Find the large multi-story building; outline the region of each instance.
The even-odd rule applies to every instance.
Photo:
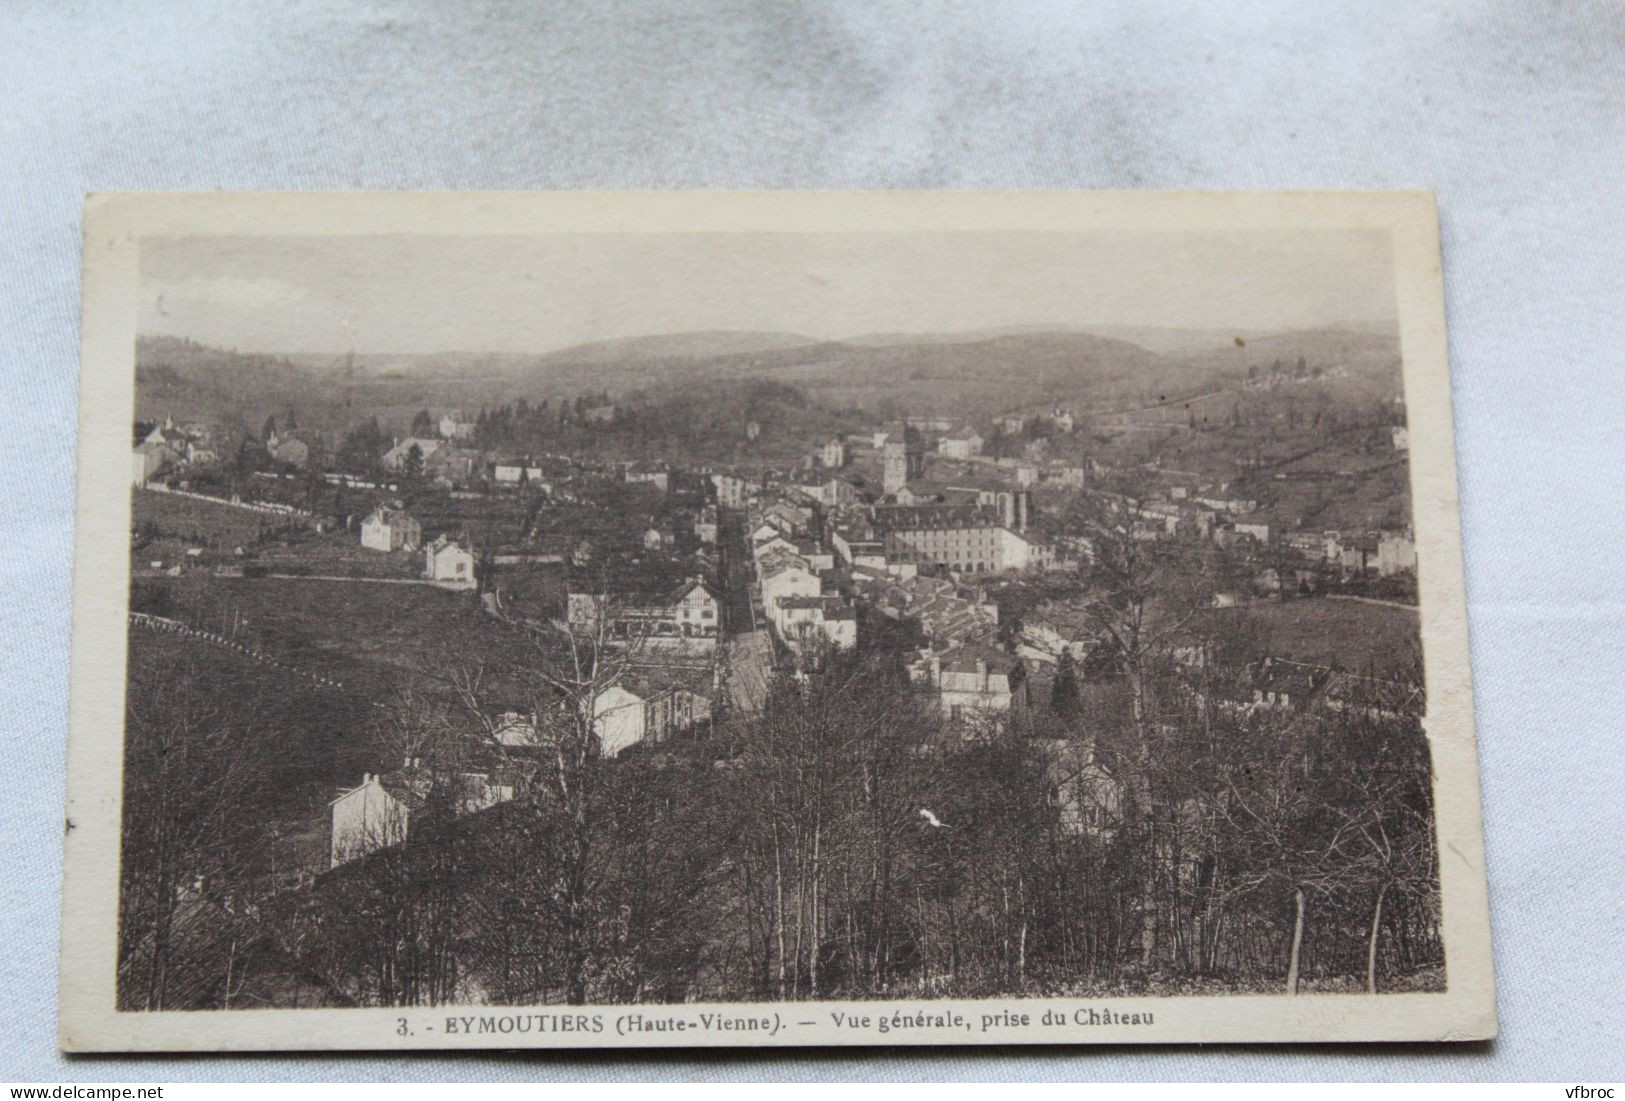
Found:
[[[710,476],[715,489],[718,505],[729,508],[743,508],[748,500],[748,487],[745,479],[727,472],[716,472]]]
[[[954,504],[875,507],[871,525],[881,541],[887,564],[945,568],[956,573],[986,573],[1049,566],[1055,559],[1050,541],[1027,531],[1030,514],[1030,498],[1025,492],[1015,491],[997,496],[993,505]]]
[[[971,573],[998,572],[1001,568],[1001,530],[996,513],[991,509],[974,505],[880,506],[873,511],[874,525],[881,534],[888,562],[945,567],[954,571]]]

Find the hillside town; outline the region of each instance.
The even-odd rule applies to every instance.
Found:
[[[347,423],[300,427],[300,410],[268,409],[262,425],[169,409],[136,424],[132,444],[132,693],[144,683],[140,662],[259,664],[333,702],[299,704],[311,758],[283,769],[285,787],[254,797],[276,829],[251,862],[261,888],[228,890],[206,878],[180,892],[181,906],[295,914],[261,939],[260,998],[328,1003],[690,996],[694,990],[818,997],[907,974],[911,983],[948,983],[965,966],[953,923],[972,919],[899,910],[898,929],[872,929],[864,963],[838,960],[822,890],[793,920],[825,948],[785,949],[783,910],[743,924],[772,978],[661,986],[687,969],[675,963],[619,988],[584,964],[574,939],[561,973],[552,968],[554,947],[528,946],[525,980],[480,958],[403,988],[369,969],[304,955],[305,934],[288,931],[418,844],[500,849],[570,805],[582,768],[652,797],[696,764],[695,794],[756,772],[766,739],[815,737],[803,724],[833,706],[912,732],[898,768],[951,771],[1018,738],[1037,778],[1022,815],[1047,814],[1055,837],[1104,855],[1154,801],[1167,822],[1213,830],[1211,809],[1196,795],[1169,795],[1172,776],[1151,771],[1155,746],[1180,744],[1217,724],[1281,732],[1386,724],[1414,731],[1424,708],[1416,661],[1416,541],[1409,521],[1408,444],[1403,400],[1337,397],[1347,369],[1338,363],[1257,364],[1188,393],[1095,404],[1036,400],[1020,409],[895,412],[752,405],[708,457],[618,454],[616,441],[667,415],[650,398],[598,392],[480,407],[429,407],[387,429],[376,414]],[[1257,943],[1229,958],[1203,901],[1200,917],[1110,918],[1120,945],[1055,947],[1049,984],[1070,965],[1081,975],[1193,968],[1192,975],[1252,975]],[[1405,923],[1381,958],[1393,976],[1423,974],[1435,945],[1425,890],[1401,904],[1397,887],[1388,920]],[[1155,889],[1184,898],[1216,874],[1199,863],[1168,872]],[[720,825],[687,851],[681,818],[659,842],[671,859],[702,860]],[[1033,981],[1005,943],[999,989]],[[211,975],[187,998],[218,999],[234,982]],[[1114,906],[1150,908],[1148,885],[1125,887]],[[1322,941],[1317,964],[1331,982],[1340,952]],[[947,809],[903,808],[910,830]],[[755,866],[736,855],[709,858],[716,869]],[[181,644],[206,656],[177,658],[154,649]]]

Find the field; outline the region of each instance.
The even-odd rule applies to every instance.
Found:
[[[163,535],[196,545],[209,545],[228,550],[237,545],[256,541],[264,531],[286,528],[287,519],[275,515],[255,512],[223,502],[218,503],[147,489],[134,489],[131,520],[137,531],[154,526]]]
[[[328,534],[297,533],[284,540],[261,546],[251,564],[263,567],[270,572],[339,577],[415,579],[423,576],[425,559],[421,551],[400,550],[388,553],[362,547],[355,532],[336,531]]]
[[[134,610],[148,610],[263,647],[296,667],[332,676],[373,700],[383,699],[410,675],[441,679],[460,667],[478,663],[513,664],[527,661],[534,653],[527,638],[481,611],[471,596],[423,585],[268,578],[250,580],[199,578],[143,579],[131,597]]]
[[[1279,656],[1321,664],[1334,664],[1351,671],[1401,669],[1419,649],[1419,618],[1416,609],[1346,600],[1321,598],[1274,603],[1263,602],[1228,610],[1224,614],[1248,617],[1269,631],[1269,651]]]

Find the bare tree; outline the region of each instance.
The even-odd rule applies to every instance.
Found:
[[[256,863],[263,837],[254,824],[264,732],[258,729],[256,700],[249,692],[227,691],[205,663],[183,653],[133,648],[126,706],[119,947],[119,997],[121,1006],[154,1010],[193,1006],[213,997],[222,980],[230,987],[232,962],[220,959],[222,942],[229,953],[246,915],[239,898]]]

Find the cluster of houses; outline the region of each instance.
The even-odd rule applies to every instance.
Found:
[[[1088,474],[1081,465],[1039,463],[1023,458],[995,458],[984,453],[988,438],[974,426],[937,418],[903,418],[860,436],[832,435],[823,439],[797,472],[753,480],[722,471],[711,474],[720,507],[745,507],[758,604],[773,636],[785,649],[798,656],[812,639],[837,651],[858,646],[860,620],[867,614],[918,623],[925,645],[910,658],[913,682],[939,699],[945,715],[958,721],[1025,710],[1025,662],[997,646],[998,610],[979,582],[999,576],[1077,566],[1072,551],[1038,526],[1033,488],[1046,479],[1067,488],[1083,488]],[[1024,433],[1036,418],[1050,418],[1058,431],[1072,431],[1073,412],[1058,407],[1049,413],[1019,416],[999,432]],[[867,470],[879,469],[879,482],[851,472],[861,456]]]
[[[1383,578],[1416,571],[1417,561],[1415,541],[1409,531],[1369,531],[1349,532],[1327,531],[1298,531],[1283,536],[1283,544],[1311,561],[1331,567],[1345,576],[1359,576],[1373,573]]]
[[[378,504],[361,522],[359,531],[360,545],[367,549],[387,553],[424,551],[423,576],[428,580],[445,587],[471,589],[477,584],[475,554],[467,540],[443,533],[425,545],[421,525],[397,499]]]
[[[924,638],[934,645],[948,647],[966,642],[991,640],[999,627],[999,609],[979,586],[971,591],[950,578],[921,575],[905,578],[860,566],[853,569],[853,589],[865,605],[879,614],[894,620],[912,620],[917,623]]]
[[[554,746],[537,717],[509,711],[493,720],[490,740],[465,747],[467,760],[450,769],[417,757],[406,758],[401,767],[387,772],[364,773],[360,784],[339,794],[328,806],[330,869],[404,843],[414,828],[483,811],[511,800],[523,789],[524,778]],[[636,745],[657,744],[710,719],[714,676],[706,667],[629,670],[592,696],[591,724],[602,758],[615,758]]]
[[[193,423],[177,424],[171,416],[166,416],[163,422],[155,425],[136,440],[133,447],[132,484],[138,487],[144,486],[157,477],[172,470],[190,465],[202,465],[215,462],[219,456],[212,443],[210,430],[206,425]]]
[[[703,492],[691,503],[693,475],[659,463],[622,463],[610,474],[664,498],[640,530],[642,552],[618,582],[605,581],[604,562],[577,554],[560,559],[574,567],[559,627],[651,648],[591,701],[593,727],[604,758],[662,742],[711,720],[728,637],[759,625],[799,663],[814,652],[856,650],[861,625],[878,616],[919,625],[916,647],[903,655],[909,679],[963,735],[1020,717],[1032,708],[1030,673],[1068,656],[1082,661],[1098,639],[1098,627],[1077,601],[1050,601],[1025,614],[1009,647],[999,644],[1000,614],[986,587],[1010,583],[1012,574],[1076,566],[1076,547],[1041,530],[1033,493],[1045,484],[1083,490],[1091,473],[1081,464],[1042,461],[1041,447],[1013,459],[988,456],[990,436],[1030,436],[1035,417],[1061,433],[1075,429],[1074,413],[1058,407],[1046,413],[1002,416],[987,437],[973,425],[907,417],[868,434],[827,436],[791,471],[703,469]],[[1293,548],[1318,565],[1385,576],[1415,569],[1415,547],[1407,532],[1279,532],[1257,503],[1221,485],[1171,486],[1154,498],[1121,501],[1125,526],[1141,539],[1196,538],[1244,550],[1276,546]],[[332,803],[332,866],[397,842],[438,803],[442,813],[473,814],[514,797],[515,783],[502,767],[464,769],[447,781],[411,761],[391,774],[369,774]],[[1218,707],[1253,709],[1364,709],[1400,715],[1417,704],[1396,687],[1318,667],[1268,658],[1253,669],[1244,694],[1211,701]],[[1086,740],[1054,743],[1049,778],[1052,798],[1075,831],[1108,830],[1122,792]],[[361,524],[361,545],[383,552],[421,551],[431,581],[472,585],[476,558],[466,542],[445,534],[425,544],[422,528],[397,501],[380,504]],[[441,419],[439,437],[396,441],[384,463],[421,462],[424,473],[456,481],[485,461],[465,446],[473,429],[454,414]],[[728,603],[712,569],[732,528],[731,512],[741,512],[755,625],[726,622]],[[568,499],[575,475],[563,457],[525,457],[488,463],[492,483],[546,490],[550,506]],[[508,715],[497,741],[520,755],[540,747],[535,718]],[[656,562],[700,564],[677,581],[654,581]]]
[[[799,654],[812,645],[824,645],[838,651],[855,649],[859,640],[856,607],[842,591],[834,553],[819,539],[812,511],[782,500],[755,512],[749,539],[762,610],[778,641]]]
[[[1272,390],[1290,386],[1302,386],[1346,378],[1349,372],[1345,365],[1309,366],[1301,356],[1295,365],[1285,365],[1278,360],[1268,367],[1250,366],[1243,384],[1246,390]]]
[[[1230,550],[1259,551],[1276,546],[1295,553],[1306,565],[1333,570],[1344,577],[1372,574],[1383,578],[1416,571],[1416,548],[1410,531],[1364,531],[1280,530],[1274,518],[1253,499],[1235,496],[1222,484],[1194,489],[1176,484],[1157,494],[1138,500],[1117,498],[1128,517],[1128,529],[1136,539],[1153,540],[1181,538],[1208,541]]]
[[[446,488],[460,487],[467,484],[488,467],[484,452],[460,445],[459,440],[467,437],[408,437],[395,440],[381,458],[381,466],[388,472],[396,474],[417,473],[431,484]]]

